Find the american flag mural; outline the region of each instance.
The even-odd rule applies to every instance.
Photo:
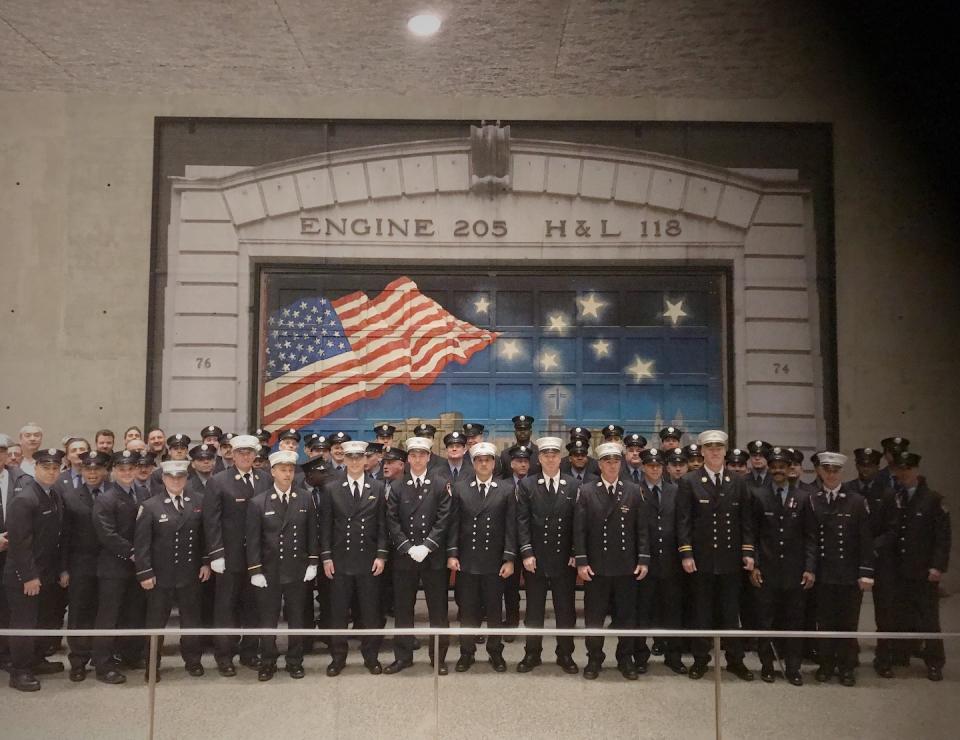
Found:
[[[384,420],[402,426],[409,420],[430,420],[450,429],[467,420],[486,424],[493,439],[507,439],[512,431],[511,416],[523,413],[537,417],[536,433],[556,432],[579,423],[597,428],[613,422],[649,437],[661,426],[674,423],[694,434],[701,429],[725,425],[723,273],[675,270],[603,273],[565,269],[546,272],[447,271],[390,274],[335,271],[324,273],[279,272],[267,275],[261,316],[260,375],[261,419],[269,428],[294,427],[321,432],[346,431],[356,438],[369,439],[373,425]]]

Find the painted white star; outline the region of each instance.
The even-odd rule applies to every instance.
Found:
[[[275,317],[271,316],[270,316],[268,320],[268,324],[273,325],[275,322]]]
[[[599,300],[595,293],[591,293],[585,298],[578,298],[577,301],[580,305],[581,314],[581,318],[585,318],[588,316],[599,320],[599,310],[608,305],[604,302]]]
[[[547,330],[555,330],[562,333],[569,325],[566,317],[562,314],[555,314],[548,317],[549,325]]]
[[[292,344],[290,341],[285,341],[283,344],[285,349],[287,349],[291,348]]]
[[[665,299],[666,309],[662,315],[670,319],[673,326],[677,325],[682,317],[686,317],[688,315],[683,309],[684,300],[682,299],[676,302]]]
[[[300,305],[301,309],[306,309],[308,306],[307,302],[305,301],[301,301]]]
[[[272,330],[271,333],[272,337],[277,338],[279,337],[279,331],[277,330]]]
[[[302,351],[304,346],[302,343],[298,343],[296,346],[296,348],[298,351]]]
[[[299,310],[295,310],[292,315],[293,315],[294,318],[299,318],[300,314],[300,312]]]
[[[284,309],[283,310],[283,314],[285,317],[289,317],[291,313],[290,309],[286,308]]]
[[[500,343],[500,356],[509,361],[513,360],[516,357],[521,354],[521,350],[516,340],[507,340]]]
[[[635,382],[638,382],[644,378],[652,378],[654,375],[653,364],[655,363],[651,360],[647,361],[643,360],[638,356],[634,356],[634,362],[623,371],[631,374]]]
[[[610,343],[604,339],[599,339],[591,344],[591,346],[595,354],[595,358],[597,359],[610,356]]]
[[[271,360],[268,363],[268,367],[273,368],[275,367],[275,361]]]
[[[302,355],[300,359],[301,363],[306,363],[307,361],[307,357],[306,355]]]
[[[475,309],[478,314],[482,313],[484,314],[488,313],[488,309],[490,305],[490,301],[484,296],[482,296],[475,301],[474,300],[474,305]]]
[[[284,364],[282,368],[283,372],[289,372],[291,367],[289,364]]]
[[[342,342],[341,341],[338,345],[339,350],[340,349],[344,349],[345,348],[345,344]]]
[[[559,367],[558,357],[556,352],[545,350],[541,355],[540,361],[541,365],[541,369],[545,372],[549,372],[554,369]]]
[[[282,352],[280,354],[279,352],[279,357],[281,360],[285,360],[286,358],[286,353]]]
[[[317,306],[313,306],[312,308],[311,306],[311,313],[317,314],[318,313],[318,309]]]

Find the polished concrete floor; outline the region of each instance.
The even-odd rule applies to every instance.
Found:
[[[239,666],[237,678],[217,676],[212,656],[205,656],[206,677],[188,677],[174,648],[167,646],[156,696],[156,737],[175,739],[233,737],[334,738],[494,738],[714,738],[714,672],[698,682],[672,673],[653,657],[649,673],[635,682],[626,682],[614,668],[612,645],[608,646],[606,668],[596,682],[563,674],[552,661],[554,647],[548,639],[544,647],[545,664],[527,676],[515,673],[515,665],[524,653],[519,643],[505,646],[509,672],[495,675],[480,646],[477,664],[465,675],[452,672],[458,650],[451,649],[450,674],[435,681],[424,648],[415,653],[416,666],[396,676],[370,676],[364,669],[354,641],[344,674],[331,680],[324,673],[329,656],[312,654],[305,659],[306,679],[294,680],[281,670],[270,683],[258,683],[255,672]],[[815,684],[812,665],[804,665],[805,686],[793,688],[780,678],[775,684],[746,683],[723,673],[720,711],[724,738],[924,738],[956,738],[960,732],[960,666],[948,662],[943,683],[928,682],[921,662],[899,669],[894,680],[879,679],[869,667],[872,646],[864,640],[859,682],[855,688]],[[42,677],[43,690],[26,695],[0,686],[0,738],[136,738],[148,735],[149,696],[138,672],[123,686],[106,686],[90,678],[80,685],[69,682],[65,674]],[[960,632],[960,595],[942,601],[943,630]],[[869,597],[862,613],[861,629],[873,627]],[[947,642],[948,661],[960,652],[960,641]],[[585,659],[581,643],[575,656],[582,668]],[[393,657],[386,649],[380,657],[386,665]],[[747,663],[758,669],[755,655]]]

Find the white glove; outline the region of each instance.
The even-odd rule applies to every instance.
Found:
[[[267,588],[267,580],[263,574],[257,574],[250,577],[250,581],[253,586],[260,588]]]
[[[315,580],[317,576],[317,565],[312,564],[307,566],[304,578],[304,582],[309,582]]]
[[[223,574],[225,571],[225,558],[222,557],[214,559],[210,564],[210,567],[213,572],[219,574]]]
[[[430,554],[430,550],[424,545],[413,545],[408,551],[409,556],[418,563],[421,563]]]

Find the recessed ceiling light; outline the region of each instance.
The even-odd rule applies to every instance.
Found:
[[[435,34],[441,28],[441,21],[440,17],[434,14],[419,14],[410,18],[406,26],[410,32],[418,36],[425,37]]]

